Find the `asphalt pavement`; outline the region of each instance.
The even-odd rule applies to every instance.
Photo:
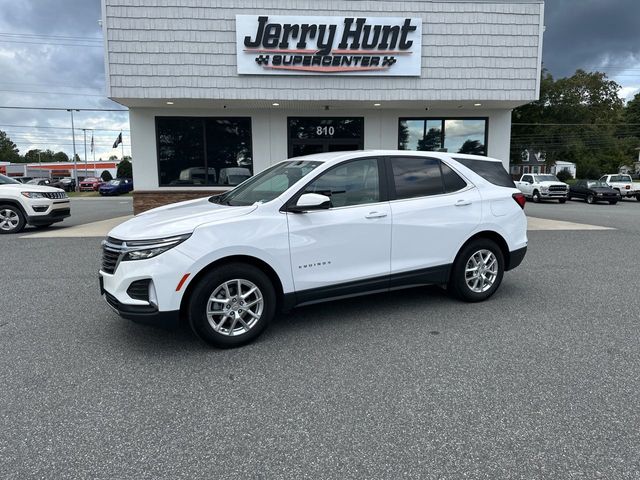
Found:
[[[279,317],[256,343],[236,350],[213,350],[195,339],[187,329],[170,331],[137,325],[116,317],[99,296],[96,274],[100,263],[99,238],[1,238],[0,283],[2,290],[0,324],[0,479],[48,478],[153,479],[163,478],[278,479],[360,478],[613,479],[640,478],[640,379],[638,271],[636,256],[640,223],[640,202],[625,201],[615,206],[578,203],[526,205],[531,216],[613,227],[603,231],[532,231],[527,257],[519,268],[506,274],[498,294],[480,305],[458,302],[436,287],[420,288],[305,307]]]

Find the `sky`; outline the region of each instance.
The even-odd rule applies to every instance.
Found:
[[[105,86],[102,32],[98,22],[101,15],[100,0],[0,0],[0,106],[51,107],[86,109],[120,109],[124,108],[105,97]],[[640,29],[637,25],[640,14],[640,0],[547,0],[545,4],[545,32],[542,64],[557,78],[571,75],[577,68],[602,71],[622,86],[620,96],[627,100],[640,91]],[[0,109],[0,130],[6,131],[24,155],[31,148],[62,150],[71,156],[73,152],[70,113],[66,111]],[[121,130],[123,134],[125,156],[130,154],[127,112],[73,112],[76,131],[76,151],[84,160],[83,129],[87,129],[87,157],[94,158],[89,148],[92,133],[96,145],[95,158],[107,159],[111,155],[121,156],[121,148],[113,149],[112,145]]]

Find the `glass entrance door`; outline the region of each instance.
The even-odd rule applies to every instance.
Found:
[[[360,117],[288,117],[288,153],[290,158],[299,156],[325,152],[361,150],[364,148],[364,119]]]

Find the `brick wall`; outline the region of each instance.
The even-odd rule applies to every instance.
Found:
[[[223,190],[205,190],[199,191],[187,190],[175,191],[133,191],[133,210],[136,215],[150,209],[172,203],[206,197],[223,192]]]

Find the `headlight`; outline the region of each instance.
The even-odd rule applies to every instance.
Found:
[[[126,241],[126,245],[122,259],[122,261],[132,261],[152,258],[161,254],[187,240],[192,234],[186,234],[178,236],[160,239],[133,241]]]
[[[46,198],[42,193],[38,192],[21,192],[22,195],[28,198],[34,199],[37,198]]]
[[[546,186],[541,186],[541,191],[545,191],[545,193],[548,189],[548,187]]]

